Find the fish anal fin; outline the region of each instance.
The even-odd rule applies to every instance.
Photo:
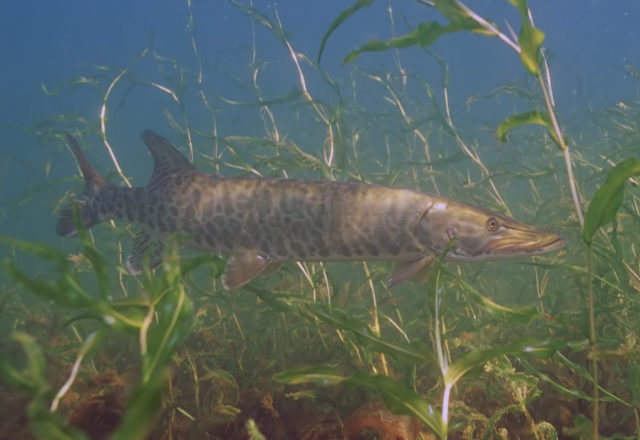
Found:
[[[246,284],[259,274],[266,273],[273,273],[281,266],[282,262],[273,262],[253,251],[246,250],[232,254],[227,261],[225,269],[221,279],[224,288],[230,290],[238,288]]]
[[[390,290],[407,281],[411,280],[417,283],[422,283],[427,282],[433,265],[434,257],[431,255],[425,255],[415,260],[397,265],[397,266],[390,276],[387,289]]]
[[[148,263],[149,269],[154,269],[162,263],[164,251],[164,243],[153,237],[146,230],[141,230],[136,233],[131,251],[126,260],[125,266],[131,275],[138,275],[142,273],[144,268],[145,263]]]

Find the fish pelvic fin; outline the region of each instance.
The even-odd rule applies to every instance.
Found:
[[[266,273],[269,274],[274,272],[281,266],[282,262],[275,262],[263,257],[254,251],[247,250],[233,253],[227,261],[225,269],[221,279],[223,287],[227,290],[232,290],[240,287],[246,284],[260,274]]]
[[[62,208],[56,229],[57,234],[66,237],[76,236],[78,226],[85,228],[89,228],[101,221],[93,209],[91,201],[106,187],[110,185],[108,181],[98,173],[85,156],[80,146],[75,138],[65,131],[69,147],[75,158],[79,166],[85,181],[85,189],[83,194]]]
[[[143,141],[151,153],[154,162],[152,175],[150,181],[152,182],[168,172],[177,169],[182,169],[195,170],[195,168],[187,158],[174,146],[164,138],[151,130],[145,130],[141,136]]]

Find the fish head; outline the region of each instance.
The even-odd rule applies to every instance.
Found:
[[[431,238],[422,242],[438,253],[446,252],[447,259],[462,261],[479,261],[509,259],[547,253],[563,248],[567,242],[565,238],[553,232],[525,224],[500,214],[461,203],[443,203],[428,210],[421,220],[421,229],[426,231]]]

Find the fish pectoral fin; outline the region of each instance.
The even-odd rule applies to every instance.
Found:
[[[422,283],[427,282],[433,265],[434,257],[431,255],[425,255],[416,260],[404,263],[399,263],[389,278],[387,290],[390,290],[411,279],[413,282]]]
[[[281,266],[282,262],[273,262],[255,252],[249,251],[243,251],[232,254],[227,261],[225,269],[221,279],[224,288],[228,290],[235,289],[244,285],[261,273],[273,273]]]
[[[144,264],[148,263],[149,269],[154,269],[162,263],[164,251],[164,243],[154,238],[146,230],[141,230],[136,233],[131,251],[126,260],[125,266],[131,275],[138,275],[143,272]]]

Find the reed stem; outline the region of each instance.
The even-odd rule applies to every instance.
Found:
[[[592,425],[592,439],[597,440],[599,436],[599,391],[598,368],[598,359],[596,346],[597,342],[594,306],[595,304],[593,288],[593,267],[591,246],[587,246],[588,285],[588,298],[589,320],[589,337],[591,348],[591,365],[593,382]]]

